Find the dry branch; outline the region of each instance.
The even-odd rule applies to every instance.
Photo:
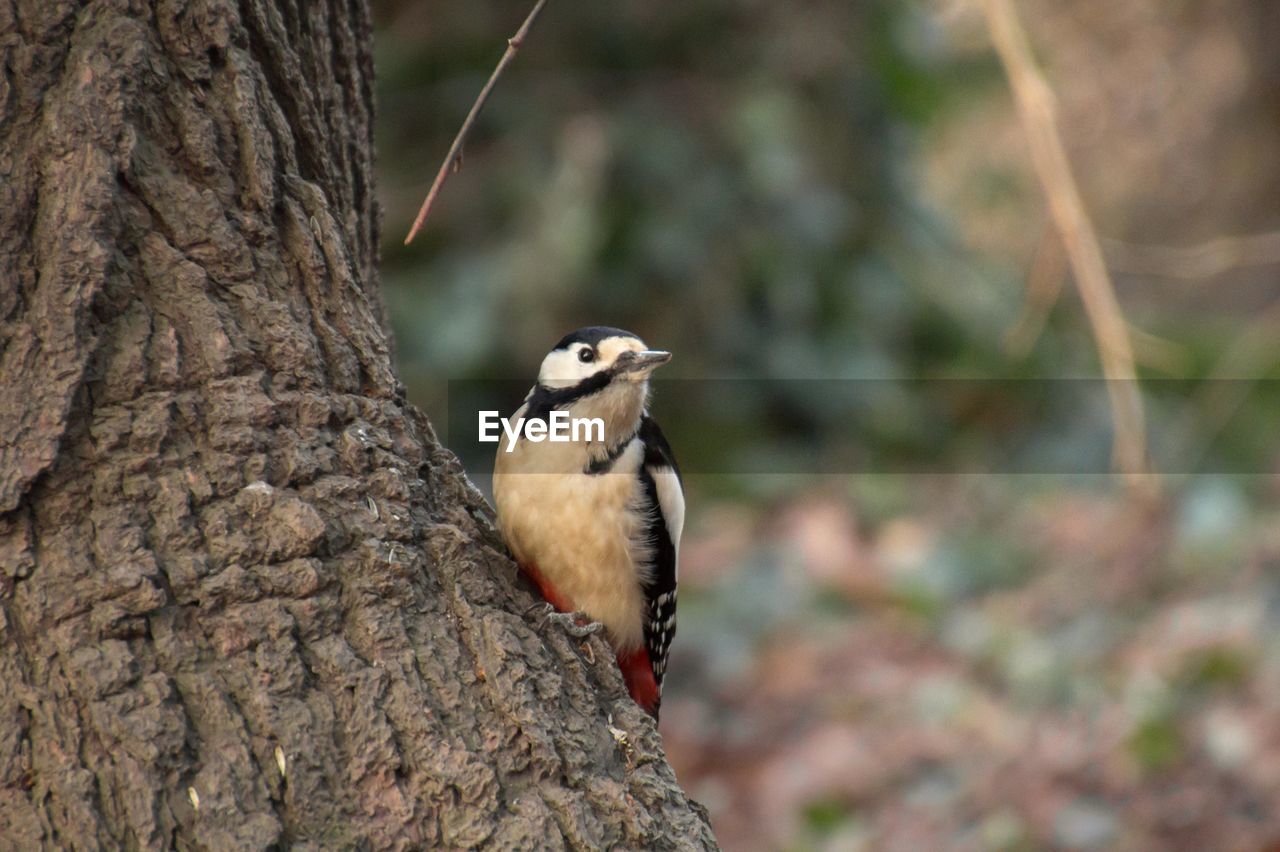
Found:
[[[545,5],[546,0],[538,0],[515,35],[508,40],[508,46],[466,117],[435,177],[432,184],[404,241],[407,246],[417,234],[449,174],[460,166],[463,145],[500,77],[517,53]]]
[[[1173,432],[1178,458],[1183,460],[1187,470],[1195,470],[1217,438],[1240,411],[1280,355],[1277,332],[1280,328],[1280,303],[1275,303],[1265,310],[1240,332],[1210,370]]]
[[[1010,83],[1018,113],[1026,134],[1036,172],[1046,194],[1053,221],[1060,234],[1093,332],[1107,383],[1115,426],[1113,462],[1133,487],[1148,485],[1144,410],[1137,383],[1128,325],[1119,306],[1094,227],[1085,209],[1059,131],[1053,94],[1032,56],[1030,45],[1011,0],[982,0],[991,37]]]
[[[1222,236],[1191,246],[1171,246],[1135,244],[1114,240],[1105,240],[1108,264],[1114,270],[1128,274],[1191,280],[1209,279],[1237,269],[1261,267],[1280,264],[1280,232],[1269,232],[1252,235]]]
[[[1059,298],[1065,277],[1067,260],[1061,239],[1052,226],[1046,227],[1036,250],[1029,275],[1022,309],[1019,316],[1006,333],[1004,340],[1005,350],[1011,357],[1022,358],[1029,354],[1045,325],[1049,314]]]

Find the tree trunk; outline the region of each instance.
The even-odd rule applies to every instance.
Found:
[[[403,394],[392,369],[376,279],[377,217],[372,185],[372,67],[368,10],[357,0],[0,0],[0,599],[0,848],[146,848],[713,847],[704,813],[678,789],[650,720],[628,699],[603,641],[580,642],[545,624],[493,530],[488,508]]]

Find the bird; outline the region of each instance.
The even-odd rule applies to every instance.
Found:
[[[648,410],[651,372],[671,360],[670,352],[651,349],[634,333],[608,326],[591,326],[566,334],[543,358],[536,381],[511,420],[544,423],[563,418],[604,427],[578,431],[576,441],[539,440],[526,429],[510,445],[498,447],[492,486],[499,526],[521,571],[536,585],[549,606],[549,616],[578,636],[602,629],[612,647],[631,698],[657,721],[670,646],[676,630],[678,551],[686,512],[682,481],[671,447]]]

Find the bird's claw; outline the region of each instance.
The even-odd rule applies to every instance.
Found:
[[[591,621],[587,616],[581,613],[564,613],[552,610],[548,612],[546,616],[547,620],[559,625],[568,633],[577,638],[584,638],[601,630],[604,626],[599,622]]]

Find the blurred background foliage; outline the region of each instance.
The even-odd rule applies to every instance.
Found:
[[[1165,478],[1159,500],[1133,501],[1111,476],[958,475],[995,452],[1079,454],[1106,431],[1105,411],[1053,402],[1057,379],[1098,376],[1096,349],[1052,229],[978,2],[691,0],[681,3],[551,4],[497,89],[423,232],[408,249],[400,243],[450,141],[528,5],[507,0],[375,0],[384,287],[409,396],[440,423],[450,381],[531,377],[549,344],[581,324],[616,324],[676,353],[668,377],[692,379],[1009,379],[946,447],[956,458],[930,473],[733,475],[732,459],[763,451],[784,460],[847,429],[851,399],[778,380],[739,400],[710,436],[695,416],[663,420],[674,445],[693,467],[709,452],[731,461],[688,478],[691,508],[682,561],[681,617],[662,724],[669,755],[690,792],[708,805],[726,849],[1260,848],[1280,833],[1280,545],[1276,378],[1280,378],[1280,5],[1239,0],[1024,0],[1017,5],[1056,97],[1068,150],[1134,336],[1156,451],[1210,473]],[[939,441],[935,401],[903,393],[876,404],[878,428],[857,434],[875,452]],[[1190,393],[1160,394],[1163,379],[1190,382]],[[1027,301],[1029,279],[1050,298]]]

